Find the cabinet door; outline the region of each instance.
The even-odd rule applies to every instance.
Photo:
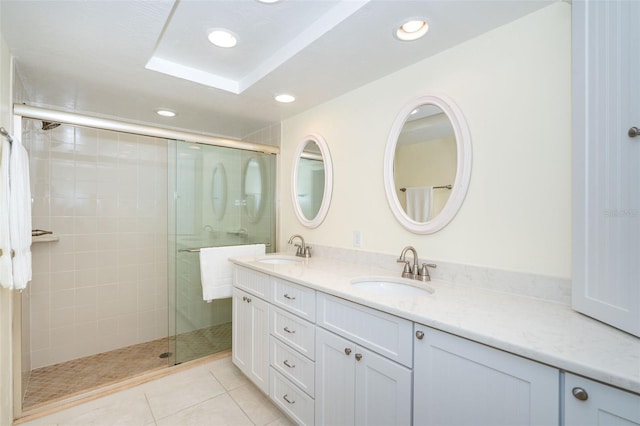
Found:
[[[269,334],[269,326],[268,303],[250,294],[234,288],[233,293],[232,347],[232,361],[251,381],[265,393],[269,392],[268,382],[269,372],[269,348],[268,344]]]
[[[416,336],[420,331],[424,337],[415,339],[414,354],[414,425],[495,425],[559,425],[559,372],[553,368],[439,331],[416,325]]]
[[[411,389],[412,381],[411,370],[403,366],[361,347],[356,347],[355,358],[356,389],[355,400],[355,425],[378,425],[382,426],[395,425],[410,425],[412,404]]]
[[[352,342],[319,328],[316,332],[316,396],[315,425],[353,425],[355,404],[354,398],[355,392],[355,377],[354,368],[356,347]]]
[[[565,411],[565,426],[623,426],[640,425],[640,396],[574,375],[565,373],[564,391]]]
[[[573,255],[572,304],[574,309],[640,337],[640,261],[640,192],[637,187],[640,180],[640,136],[632,137],[628,132],[633,127],[640,129],[640,3],[636,0],[608,1],[589,0],[572,2],[573,28],[573,140]]]

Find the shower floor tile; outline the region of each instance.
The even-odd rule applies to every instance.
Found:
[[[23,403],[23,411],[89,391],[93,389],[112,384],[149,371],[165,368],[176,363],[180,363],[223,351],[231,348],[231,322],[217,326],[182,334],[174,338],[164,338],[66,362],[36,369],[31,372]],[[175,353],[169,358],[160,358],[159,355],[170,351]]]

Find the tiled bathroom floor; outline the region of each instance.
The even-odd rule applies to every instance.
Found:
[[[183,426],[196,425],[200,426],[251,425],[287,426],[293,425],[253,384],[248,381],[232,363],[229,355],[228,356],[88,402],[33,420],[20,424],[25,426],[56,425],[124,425],[147,426],[178,425]]]
[[[27,410],[54,401],[129,378],[142,373],[167,367],[169,363],[174,364],[175,359],[159,358],[160,354],[177,349],[172,339],[164,338],[87,357],[33,370],[31,373],[23,403],[23,409]],[[230,323],[182,334],[176,337],[178,350],[177,358],[179,363],[231,349],[231,330]]]

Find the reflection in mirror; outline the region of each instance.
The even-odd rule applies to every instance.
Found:
[[[417,222],[426,222],[437,216],[448,201],[456,174],[457,160],[456,140],[453,127],[445,113],[437,105],[427,104],[414,109],[406,120],[398,138],[395,154],[394,169],[394,177],[396,185],[396,195],[403,209],[411,219]]]
[[[260,162],[257,158],[250,158],[246,165],[245,172],[243,177],[244,181],[243,186],[243,195],[245,211],[250,222],[254,222],[258,221],[261,215],[263,206],[264,182],[264,171]]]
[[[211,192],[212,208],[214,215],[217,220],[222,220],[225,214],[227,198],[227,181],[226,172],[223,163],[218,163],[213,170],[211,188]]]
[[[328,148],[326,141],[318,135],[313,134],[305,137],[299,145],[295,155],[292,178],[292,198],[295,212],[300,222],[305,226],[312,228],[319,226],[326,216],[330,203],[332,188],[332,166]]]
[[[459,210],[466,195],[470,179],[471,167],[471,139],[464,117],[458,108],[449,100],[440,96],[422,96],[411,101],[400,111],[392,127],[385,152],[384,168],[385,190],[389,204],[397,220],[407,229],[413,232],[423,234],[436,232],[448,224]]]
[[[307,220],[311,220],[315,218],[319,211],[321,205],[324,192],[325,173],[324,164],[318,145],[313,141],[308,141],[298,160],[297,187],[296,195],[298,205],[302,213]]]

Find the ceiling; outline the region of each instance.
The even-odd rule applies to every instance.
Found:
[[[1,32],[16,61],[16,70],[25,90],[17,92],[17,101],[44,107],[239,139],[253,132],[294,115],[548,5],[553,0],[283,0],[269,5],[253,0],[35,0],[0,0]],[[403,42],[393,37],[393,30],[407,18],[425,17],[430,27],[429,33],[419,41]],[[227,28],[237,35],[238,45],[231,49],[218,48],[207,41],[207,34],[212,28]],[[281,104],[274,101],[274,94],[287,93],[297,97],[294,103]],[[177,111],[177,117],[159,117],[154,111],[161,107]]]

